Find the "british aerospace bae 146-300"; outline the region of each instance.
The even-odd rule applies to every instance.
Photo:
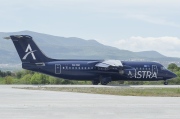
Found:
[[[162,65],[160,63],[154,62],[139,62],[131,61],[109,60],[81,60],[55,59],[50,58],[43,54],[43,53],[34,42],[32,37],[27,35],[12,35],[9,37],[5,37],[5,39],[12,39],[13,42],[17,51],[22,62],[22,68],[29,70],[38,72],[42,73],[56,77],[72,80],[85,80],[92,81],[92,84],[97,85],[100,83],[103,85],[105,85],[112,81],[124,80],[131,81],[151,81],[164,80],[164,84],[167,85],[168,83],[167,79],[175,78],[176,74],[168,70]]]

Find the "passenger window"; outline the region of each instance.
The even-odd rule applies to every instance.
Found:
[[[74,67],[71,68],[74,69]]]

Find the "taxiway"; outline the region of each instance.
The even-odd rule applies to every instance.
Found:
[[[16,85],[0,85],[0,118],[3,119],[61,119],[97,119],[101,118],[106,119],[117,119],[121,118],[140,119],[149,118],[149,119],[153,118],[162,119],[166,118],[167,119],[180,119],[180,98],[176,97],[147,97],[125,96],[99,95],[100,94],[88,94],[65,92],[44,91],[34,90],[15,89],[11,87],[26,87],[28,86]],[[174,87],[180,87],[178,86],[171,86]],[[97,87],[102,87],[101,85]]]

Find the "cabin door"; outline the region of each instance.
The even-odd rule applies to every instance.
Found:
[[[61,64],[55,64],[55,74],[61,74]]]
[[[152,73],[156,72],[154,73],[158,74],[158,69],[156,65],[152,65]]]

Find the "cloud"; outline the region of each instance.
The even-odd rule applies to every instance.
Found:
[[[139,20],[151,23],[161,25],[171,26],[172,27],[176,27],[180,28],[180,25],[174,22],[166,20],[167,19],[162,19],[157,17],[153,17],[146,15],[140,15],[136,14],[138,15],[127,15],[128,18],[138,19]]]
[[[127,39],[122,39],[117,41],[111,42],[107,43],[109,42],[99,41],[103,43],[103,44],[110,45],[116,47],[120,49],[128,50],[136,52],[141,51],[157,51],[164,55],[174,57],[180,57],[180,39],[176,37],[167,37],[169,36],[163,37],[142,37],[138,36],[140,37],[131,37]]]
[[[164,34],[170,36],[175,36],[179,37],[179,33],[178,31],[180,27],[179,17],[179,13],[180,7],[179,8],[180,0],[12,0],[1,0],[0,9],[0,14],[1,24],[0,31],[17,31],[26,29],[56,35],[70,36],[79,37],[85,37],[86,39],[93,38],[105,39],[109,40],[116,39],[120,37],[129,37],[133,35],[146,36],[157,34],[160,36],[164,36]],[[158,29],[157,31],[154,29]]]

